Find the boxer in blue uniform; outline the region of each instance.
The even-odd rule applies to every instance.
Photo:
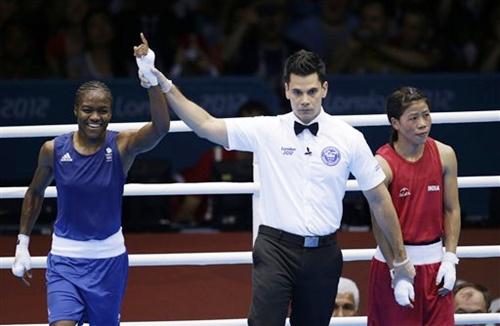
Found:
[[[78,125],[78,131],[59,136],[43,144],[39,155],[38,164],[32,181],[24,197],[15,260],[11,271],[25,283],[29,285],[31,263],[28,248],[30,234],[40,212],[46,187],[55,179],[58,194],[57,201],[58,210],[54,228],[52,247],[47,259],[46,281],[47,285],[48,318],[50,325],[63,326],[81,324],[86,321],[93,326],[119,325],[121,304],[124,294],[128,273],[128,259],[121,227],[121,212],[123,189],[127,174],[136,156],[153,148],[169,130],[170,121],[167,104],[155,78],[150,72],[149,58],[139,55],[141,49],[148,45],[144,43],[134,48],[139,68],[139,74],[153,83],[148,92],[152,119],[139,130],[119,132],[106,130],[112,115],[112,94],[104,83],[97,81],[84,82],[76,92],[74,110]],[[146,41],[141,33],[142,41]]]

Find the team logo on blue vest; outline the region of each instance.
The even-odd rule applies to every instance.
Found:
[[[112,160],[112,150],[109,146],[108,148],[107,146],[105,155],[106,161],[107,162],[111,162]]]
[[[323,163],[329,166],[334,166],[338,164],[341,158],[341,156],[340,151],[336,148],[332,146],[327,146],[329,147],[324,148],[321,153],[321,156]]]

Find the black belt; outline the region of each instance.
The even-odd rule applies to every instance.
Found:
[[[404,241],[404,244],[407,245],[419,246],[420,245],[428,245],[436,243],[441,241],[441,237],[438,237],[438,238],[426,241],[416,242]]]
[[[259,225],[259,234],[267,235],[279,241],[285,241],[299,246],[305,248],[313,248],[325,246],[336,243],[336,233],[331,234],[323,236],[302,236],[291,233],[271,227],[264,225]]]

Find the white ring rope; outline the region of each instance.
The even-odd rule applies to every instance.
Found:
[[[149,184],[126,184],[124,192],[124,196],[159,195],[256,193],[259,189],[259,184],[255,182],[241,183],[211,182],[203,183]],[[251,264],[252,260],[251,252],[223,252],[219,253],[149,254],[129,255],[129,266],[163,266],[196,265]],[[0,127],[0,138],[50,137],[77,130],[77,125],[73,124],[60,125],[14,126]],[[500,110],[486,111],[436,112],[432,114],[433,124],[448,123],[500,122]],[[217,326],[242,326],[247,324],[246,319],[224,319],[222,320],[205,320],[154,322],[126,322],[120,323],[126,326],[151,325],[162,326],[212,325]],[[462,246],[457,248],[457,256],[463,258],[477,258],[500,257],[500,246]],[[336,116],[354,126],[375,126],[388,125],[386,114],[372,114],[370,115],[342,115]],[[490,187],[500,187],[500,176],[458,177],[458,187],[463,188]],[[460,325],[474,323],[500,323],[500,313],[479,314],[455,314],[455,324]],[[375,249],[343,249],[344,261],[370,260],[374,253]],[[7,198],[23,198],[28,187],[0,187],[0,199]],[[367,325],[367,316],[354,317],[332,318],[330,325]],[[113,123],[109,125],[109,129],[120,131],[130,129],[137,129],[144,125],[143,121],[132,123]],[[172,121],[170,132],[187,132],[191,130],[183,121]],[[46,257],[32,257],[32,268],[46,268]],[[0,269],[10,269],[15,257],[0,257]],[[356,180],[348,180],[347,185],[347,191],[359,190]],[[45,197],[57,197],[55,187],[47,187]],[[21,324],[25,326],[40,326],[45,324]]]
[[[200,194],[250,194],[258,192],[259,188],[259,184],[255,182],[206,182],[196,183],[175,183],[153,184],[148,184],[130,183],[125,185],[124,192],[124,196],[177,195]],[[500,187],[500,175],[495,176],[480,176],[458,177],[458,188],[475,188]],[[0,187],[0,199],[15,198],[23,198],[28,187]],[[57,197],[56,187],[51,186],[46,188],[45,195],[46,198],[52,198]],[[360,189],[356,180],[347,180],[347,191],[355,191]]]
[[[176,183],[154,184],[146,184],[130,183],[125,185],[124,190],[124,196],[168,195],[209,194],[251,194],[258,191],[258,183],[250,182],[206,182],[196,183]],[[28,187],[0,187],[0,198],[23,198]],[[46,188],[45,197],[50,198],[57,197],[56,187],[52,186]]]
[[[252,253],[249,251],[240,251],[238,252],[222,252],[200,253],[179,253],[157,254],[129,254],[129,266],[133,267],[156,266],[200,266],[215,265],[238,264],[252,264]],[[461,258],[496,258],[500,257],[500,245],[491,245],[487,246],[461,246],[457,247],[457,256]],[[366,261],[371,260],[375,252],[375,249],[342,249],[343,257],[343,261]],[[33,269],[46,268],[46,257],[41,256],[31,257],[31,265]],[[0,257],[0,269],[10,269],[15,257]]]
[[[247,326],[247,319],[220,319],[218,320],[196,320],[174,321],[131,322],[121,322],[120,325],[129,326],[145,326],[143,325],[152,326]],[[500,323],[500,313],[473,313],[469,314],[455,314],[454,316],[456,325],[463,325],[473,323]],[[330,326],[363,326],[367,325],[367,316],[359,316],[357,317],[333,317],[330,322]],[[14,325],[1,325],[4,326],[42,326],[46,324],[16,324]],[[286,326],[290,326],[289,320],[287,318]]]
[[[6,126],[0,127],[0,138],[14,138],[45,137],[56,136],[68,132],[77,130],[77,124],[63,124],[59,125],[44,125],[22,126]],[[431,113],[434,124],[455,123],[497,122],[500,122],[500,110],[491,110],[487,111],[468,111],[446,112],[437,112]],[[386,114],[367,114],[365,115],[337,115],[336,117],[345,121],[353,126],[378,126],[389,125]],[[109,123],[109,129],[119,131],[134,129],[138,129],[143,126],[146,122],[134,122],[130,123]],[[191,130],[184,122],[178,120],[171,121],[170,132],[187,132]],[[237,118],[227,118],[230,119],[239,119]]]

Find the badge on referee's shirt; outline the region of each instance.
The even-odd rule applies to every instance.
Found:
[[[340,151],[336,148],[332,146],[327,146],[329,147],[324,148],[321,153],[321,156],[323,163],[329,166],[334,166],[338,164],[341,158],[341,156]]]

